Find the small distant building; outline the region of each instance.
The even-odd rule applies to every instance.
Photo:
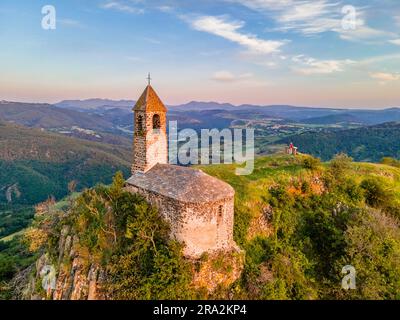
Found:
[[[290,143],[289,147],[286,147],[286,154],[292,155],[296,156],[298,153],[298,147],[295,147],[293,143]]]
[[[221,250],[230,250],[237,247],[233,239],[234,207],[234,190],[230,185],[199,170],[168,164],[168,146],[166,129],[167,125],[167,109],[151,86],[150,82],[133,109],[135,126],[133,148],[133,156],[132,175],[126,182],[126,189],[130,192],[142,194],[151,204],[157,207],[162,215],[170,224],[172,237],[185,244],[184,255],[191,258],[199,258],[203,253]]]

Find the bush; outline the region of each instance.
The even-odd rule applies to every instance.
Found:
[[[280,184],[272,186],[269,190],[269,193],[271,196],[270,204],[273,206],[278,207],[282,205],[283,203],[287,202],[290,197],[290,196],[287,191],[285,186],[281,184]]]
[[[375,177],[371,177],[362,181],[361,186],[365,191],[365,199],[366,203],[372,207],[379,208],[383,208],[393,201],[393,193],[386,187],[385,183],[381,178]]]
[[[338,270],[346,264],[350,264],[356,269],[357,275],[357,283],[356,290],[351,290],[344,296],[338,298],[364,299],[399,299],[400,295],[400,288],[399,284],[400,274],[400,266],[399,262],[400,250],[400,235],[398,223],[392,218],[383,214],[379,210],[369,209],[362,214],[357,216],[353,224],[349,227],[345,233],[345,239],[347,244],[346,251],[346,255]],[[340,295],[345,295],[342,290]]]
[[[69,219],[80,239],[81,246],[89,251],[91,259],[103,265],[108,274],[106,286],[111,295],[115,299],[183,299],[191,297],[190,283],[192,278],[190,266],[182,255],[182,246],[169,238],[169,226],[162,218],[156,209],[147,203],[143,197],[123,190],[124,180],[122,174],[118,173],[113,180],[113,184],[109,187],[102,186],[86,191],[76,200],[76,204],[72,210],[72,215]]]
[[[9,256],[1,254],[0,255],[0,280],[10,280],[16,271],[16,266],[13,258]]]
[[[351,167],[351,163],[353,159],[347,155],[343,153],[339,153],[341,154],[338,154],[331,160],[330,165],[330,170],[332,171],[333,175],[339,178],[344,174],[346,170],[347,170]]]
[[[321,163],[320,159],[309,156],[307,156],[307,157],[303,159],[303,167],[307,169],[315,171],[316,170],[320,167]]]
[[[382,157],[381,163],[387,165],[395,167],[400,168],[400,161],[396,159],[389,157],[384,157],[383,159]]]

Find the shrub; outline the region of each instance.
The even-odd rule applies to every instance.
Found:
[[[82,248],[89,251],[91,259],[103,265],[108,274],[106,286],[111,295],[115,299],[182,299],[191,297],[190,285],[191,281],[191,271],[189,263],[183,258],[181,245],[169,238],[169,225],[162,218],[157,210],[145,201],[143,197],[123,191],[124,180],[122,174],[118,173],[113,180],[113,184],[109,187],[101,186],[84,192],[77,200],[72,212],[70,219],[76,232],[79,236]]]
[[[380,178],[376,177],[370,177],[362,181],[361,186],[365,191],[365,200],[367,204],[373,207],[377,208],[381,208],[392,202],[393,198],[392,192],[385,186],[385,182]]]
[[[330,165],[330,170],[332,171],[333,175],[337,177],[341,177],[345,172],[345,171],[349,169],[351,165],[351,163],[353,159],[347,155],[343,153],[339,153],[341,154],[338,154],[331,160]]]
[[[384,157],[383,159],[382,157],[381,163],[387,165],[389,165],[395,167],[400,168],[400,161],[396,159],[389,157]]]
[[[341,290],[341,298],[364,299],[399,299],[400,295],[399,278],[400,280],[400,266],[399,262],[400,250],[400,235],[398,223],[392,218],[383,214],[379,210],[370,209],[357,216],[354,222],[345,233],[345,238],[347,245],[345,258],[338,268],[338,275],[342,266],[346,264],[350,264],[356,269],[357,275],[357,288],[345,294]]]
[[[320,167],[321,163],[320,159],[309,156],[308,156],[303,159],[303,167],[310,170],[316,170]]]
[[[312,190],[310,183],[306,181],[303,181],[301,187],[301,189],[302,193],[307,194],[311,192]]]

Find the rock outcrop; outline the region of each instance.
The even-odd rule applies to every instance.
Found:
[[[25,281],[25,288],[16,291],[20,294],[15,298],[36,300],[39,299],[64,300],[104,300],[108,298],[103,288],[105,281],[105,271],[96,263],[90,262],[90,257],[86,256],[79,244],[79,239],[77,235],[73,234],[69,226],[64,226],[61,231],[58,246],[58,256],[52,256],[47,252],[43,253],[37,261],[29,276]]]

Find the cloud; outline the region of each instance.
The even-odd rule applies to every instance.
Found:
[[[235,82],[244,80],[249,79],[253,77],[253,74],[249,73],[242,74],[238,75],[234,75],[234,74],[228,71],[222,70],[224,71],[218,71],[214,73],[211,79],[220,82]]]
[[[395,62],[400,60],[400,54],[398,53],[394,54],[390,54],[374,56],[358,61],[358,64],[362,66],[366,66],[375,65],[382,62],[386,63],[391,61]]]
[[[159,6],[156,8],[162,12],[166,13],[170,13],[174,12],[174,8],[171,6],[166,5],[163,5]]]
[[[57,22],[66,27],[78,28],[83,27],[82,23],[76,20],[63,18],[62,19],[58,19]]]
[[[378,80],[380,84],[384,84],[388,82],[400,80],[400,75],[398,74],[382,72],[378,72],[374,73],[370,73],[370,77],[373,79]]]
[[[315,1],[311,2],[300,2],[297,4],[292,4],[283,10],[280,18],[280,22],[288,23],[295,22],[306,22],[304,21],[310,22],[317,19],[321,17],[327,17],[331,16],[332,11],[333,7],[337,7],[337,4],[330,4],[325,1]]]
[[[388,42],[393,44],[398,45],[400,46],[400,39],[395,39],[393,40],[389,40]]]
[[[278,25],[277,29],[279,30],[286,31],[291,30],[306,34],[312,34],[324,32],[341,26],[341,17],[339,20],[339,6],[338,2],[332,3],[326,0],[305,0],[301,1],[295,0],[284,0],[280,1],[270,0],[227,0],[242,4],[249,8],[272,16]]]
[[[340,33],[340,38],[344,40],[357,41],[377,40],[395,36],[393,33],[385,31],[372,28],[365,24],[365,20],[361,19],[357,19],[355,29],[346,30],[342,28],[334,31]]]
[[[108,2],[101,5],[101,8],[106,9],[111,9],[123,12],[134,14],[140,14],[144,13],[144,9],[143,8],[139,8],[135,5],[141,2],[140,0],[127,2],[125,1],[116,0],[114,1],[108,1]]]
[[[288,7],[294,5],[295,0],[283,0],[279,1],[275,0],[229,0],[227,1],[232,2],[239,3],[251,9],[260,11],[261,10],[280,10]]]
[[[344,71],[345,66],[356,62],[349,60],[319,60],[309,57],[303,55],[299,55],[292,58],[292,61],[299,65],[292,68],[294,72],[304,75],[327,74]]]
[[[149,43],[157,45],[159,45],[163,43],[159,40],[154,38],[148,37],[142,37],[142,39]]]
[[[129,61],[134,62],[143,62],[146,61],[142,58],[137,56],[128,56],[125,58]]]
[[[268,54],[279,51],[280,47],[284,45],[287,41],[276,41],[260,39],[256,35],[248,34],[239,31],[246,25],[241,21],[227,21],[226,17],[206,16],[202,16],[192,19],[185,18],[191,25],[193,29],[205,32],[219,36],[246,48],[249,52],[257,54]]]
[[[304,35],[309,36],[326,32],[333,32],[338,33],[341,39],[351,41],[360,41],[373,38],[387,37],[392,34],[385,31],[372,28],[367,25],[365,18],[365,9],[353,7],[347,7],[355,10],[355,29],[344,29],[342,25],[343,18],[349,17],[349,11],[342,11],[345,7],[339,1],[321,0],[284,0],[280,1],[270,0],[226,0],[241,4],[253,10],[259,11],[272,17],[277,24],[276,31],[281,31],[285,32],[290,31],[300,33]]]

